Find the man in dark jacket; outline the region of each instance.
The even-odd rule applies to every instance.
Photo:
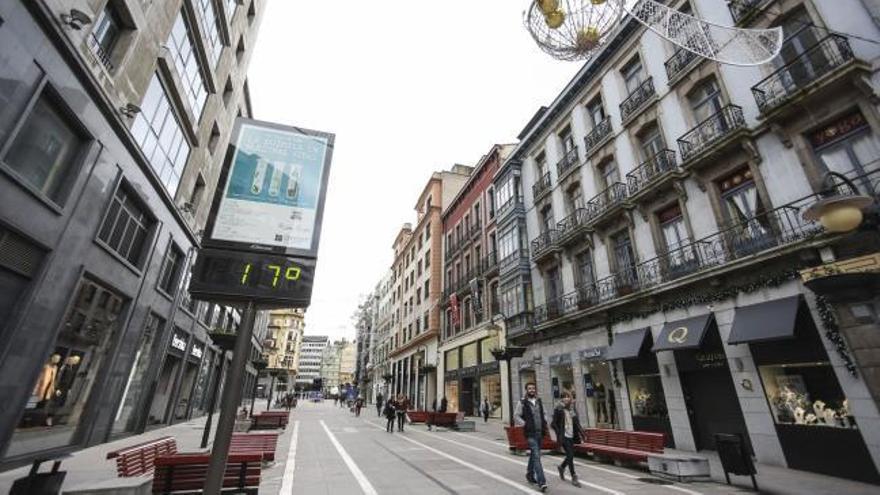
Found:
[[[384,403],[384,397],[382,393],[381,392],[377,394],[376,398],[376,402],[377,416],[381,416]]]
[[[541,399],[537,397],[536,383],[528,382],[525,387],[526,394],[517,405],[514,417],[517,425],[524,427],[525,435],[530,451],[526,477],[528,482],[536,484],[540,487],[541,491],[546,491],[547,486],[541,461],[541,447],[543,438],[548,429],[547,423]]]
[[[561,479],[565,480],[565,468],[567,465],[570,471],[572,484],[577,487],[581,486],[575,472],[573,460],[573,445],[582,441],[583,437],[583,432],[577,415],[572,406],[572,394],[568,391],[563,391],[561,403],[555,408],[551,425],[555,431],[556,435],[557,441],[564,451],[565,455],[565,460],[557,467]]]

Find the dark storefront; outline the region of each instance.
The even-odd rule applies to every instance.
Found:
[[[156,388],[149,408],[148,425],[159,425],[165,422],[168,415],[168,408],[173,399],[176,378],[184,361],[187,345],[188,336],[181,328],[175,328],[172,335],[162,367],[159,374]]]
[[[696,450],[715,450],[715,433],[739,433],[750,444],[746,425],[733,382],[727,359],[713,314],[712,313],[665,324],[653,348],[654,352],[673,351],[694,439]]]
[[[499,364],[491,354],[491,349],[497,346],[497,340],[485,338],[447,351],[444,353],[445,368],[443,393],[447,400],[447,411],[452,412],[462,412],[468,416],[478,416],[480,404],[484,398],[489,400],[491,417],[501,417],[501,381]]]
[[[615,429],[619,427],[615,390],[612,381],[612,375],[607,357],[608,348],[604,346],[581,350],[578,354],[581,365],[584,390],[583,394],[589,426],[594,427]]]
[[[664,433],[666,447],[674,448],[675,446],[661,378],[656,357],[651,351],[652,341],[650,328],[644,328],[637,330],[615,334],[613,341],[605,356],[608,361],[620,360],[623,367],[630,404],[633,430]]]
[[[728,344],[748,344],[758,370],[788,467],[878,484],[880,479],[854,417],[850,413],[848,403],[832,367],[813,318],[800,295],[736,309]]]

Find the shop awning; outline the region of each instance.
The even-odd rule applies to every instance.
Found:
[[[646,327],[638,330],[614,334],[613,338],[613,342],[606,352],[605,359],[610,360],[636,358],[639,354],[641,348],[650,329]]]
[[[795,324],[800,303],[800,295],[766,302],[736,309],[732,327],[728,341],[729,344],[736,344],[794,338]]]
[[[654,352],[668,350],[679,350],[696,348],[700,347],[702,341],[713,317],[712,313],[673,322],[667,322],[662,329],[660,334],[652,349]]]

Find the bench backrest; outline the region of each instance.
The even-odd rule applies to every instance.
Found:
[[[662,453],[664,449],[664,436],[662,433],[640,432],[628,432],[628,443],[627,447],[631,449],[655,453]]]
[[[608,432],[612,430],[588,428],[586,432],[587,439],[586,442],[587,443],[602,445],[608,445]]]
[[[164,456],[156,458],[156,466],[153,483],[153,493],[159,493],[163,494],[178,491],[200,491],[204,486],[210,461],[210,454],[178,454],[171,456]],[[245,454],[229,454],[222,486],[226,488],[237,488],[241,489],[259,487],[260,481],[262,455],[247,453]]]
[[[107,458],[116,458],[117,474],[120,477],[132,477],[150,474],[153,472],[156,458],[160,456],[172,455],[177,453],[177,448],[175,439],[171,437],[164,437],[156,440],[135,445],[112,452],[108,453]]]
[[[616,430],[612,430],[608,432],[608,438],[607,445],[612,447],[627,448],[628,446],[628,433],[630,432]]]
[[[231,440],[230,447],[233,451],[238,448],[253,447],[259,447],[268,450],[274,451],[277,445],[278,435],[277,433],[233,433]]]

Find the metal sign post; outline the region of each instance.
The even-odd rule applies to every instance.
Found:
[[[221,490],[227,462],[238,405],[241,401],[243,379],[256,317],[256,304],[251,300],[246,307],[241,325],[237,335],[233,357],[223,392],[220,414],[211,453],[211,458],[204,488],[204,492],[210,494],[219,494]]]

